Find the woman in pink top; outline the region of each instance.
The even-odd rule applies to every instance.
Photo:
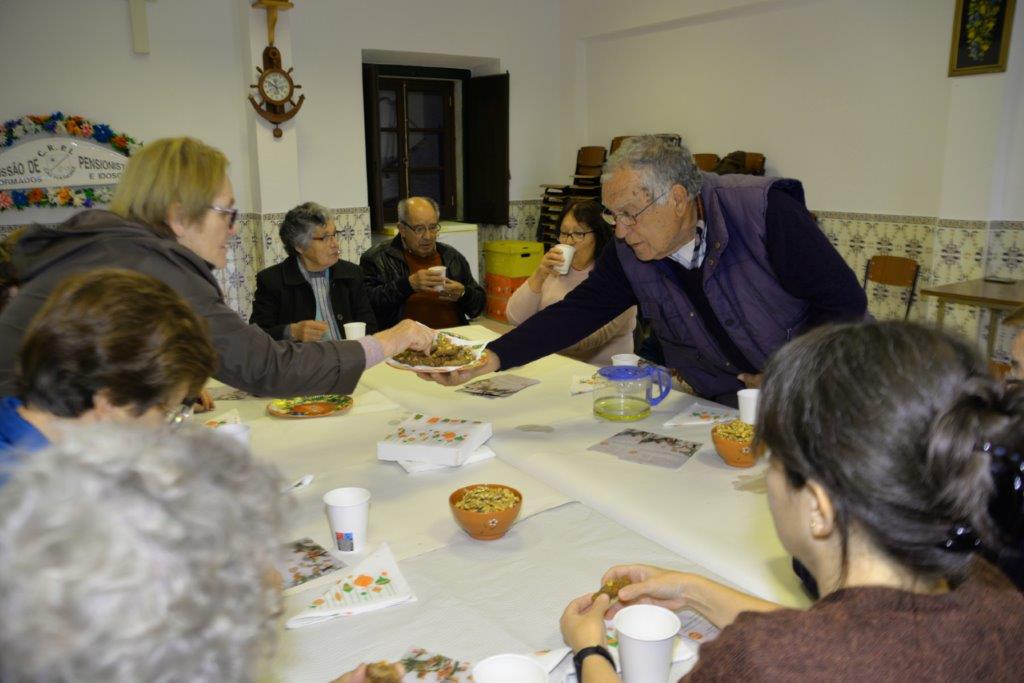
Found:
[[[570,267],[566,275],[559,274],[558,269],[565,262],[561,250],[553,248],[546,253],[536,271],[513,293],[507,304],[506,314],[509,322],[517,326],[539,311],[561,300],[588,277],[597,257],[612,237],[612,229],[602,218],[602,206],[592,199],[568,205],[559,218],[559,242],[576,248]],[[636,306],[630,308],[589,336],[559,353],[582,361],[599,365],[609,365],[613,354],[633,352],[633,333],[636,323]]]

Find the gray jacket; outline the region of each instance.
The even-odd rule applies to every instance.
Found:
[[[13,263],[21,284],[18,293],[0,315],[0,395],[14,394],[13,378],[17,354],[28,323],[59,282],[69,275],[101,267],[116,267],[137,271],[163,281],[179,293],[208,324],[212,343],[218,354],[218,367],[213,376],[229,385],[260,395],[280,397],[321,393],[351,393],[365,367],[365,355],[358,341],[306,342],[275,341],[258,326],[248,324],[225,303],[210,265],[190,250],[169,239],[160,238],[145,227],[106,211],[87,209],[58,227],[32,226],[24,234],[16,247]]]

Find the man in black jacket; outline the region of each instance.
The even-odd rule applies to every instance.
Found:
[[[404,318],[410,318],[436,329],[463,325],[481,312],[485,304],[485,291],[475,280],[466,259],[453,247],[437,242],[439,213],[437,202],[428,197],[411,197],[398,202],[398,234],[392,241],[376,245],[362,255],[360,262],[364,276],[364,283],[379,324],[386,328]]]

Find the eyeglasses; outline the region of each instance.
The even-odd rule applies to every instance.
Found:
[[[559,231],[559,237],[568,240],[573,241],[577,241],[582,240],[585,236],[593,233],[593,231],[581,231],[565,232]]]
[[[309,239],[314,240],[321,242],[325,242],[329,240],[337,240],[339,235],[337,231],[329,233],[320,236],[314,236]]]
[[[416,237],[422,237],[429,232],[430,234],[434,235],[438,234],[440,230],[440,226],[436,223],[428,225],[421,225],[413,226],[400,220],[400,224],[403,225],[415,233]]]
[[[179,405],[166,413],[166,424],[176,426],[185,422],[191,418],[194,412],[195,399],[186,399]]]
[[[232,208],[222,207],[214,205],[211,205],[207,207],[211,210],[229,217],[229,225],[235,225],[240,211],[236,208]]]
[[[662,193],[633,215],[627,212],[616,213],[607,208],[602,211],[602,217],[607,223],[614,226],[620,223],[625,226],[630,227],[635,226],[640,215],[667,194],[667,191]]]

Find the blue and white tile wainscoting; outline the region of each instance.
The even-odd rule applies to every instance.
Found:
[[[984,221],[954,220],[930,217],[851,213],[815,210],[820,226],[861,281],[868,258],[878,253],[914,258],[922,266],[917,289],[995,275],[1024,281],[1024,221]],[[256,272],[286,257],[276,232],[284,214],[240,214],[238,233],[232,237],[226,269],[215,271],[229,305],[247,319],[251,309]],[[479,229],[480,269],[484,269],[483,243],[494,240],[534,240],[540,209],[540,200],[518,200],[510,202],[509,225],[481,225]],[[366,206],[330,210],[340,236],[339,243],[343,258],[354,263],[371,245],[369,210]],[[977,342],[983,349],[987,343],[988,311],[956,304],[947,306],[945,327]],[[879,319],[901,318],[905,309],[905,290],[872,284],[868,291],[870,312]],[[917,297],[911,309],[911,320],[934,321],[937,301],[931,297]],[[1010,342],[1018,329],[1001,325],[994,358],[1006,362],[1009,358]],[[14,227],[0,227],[0,238]]]

